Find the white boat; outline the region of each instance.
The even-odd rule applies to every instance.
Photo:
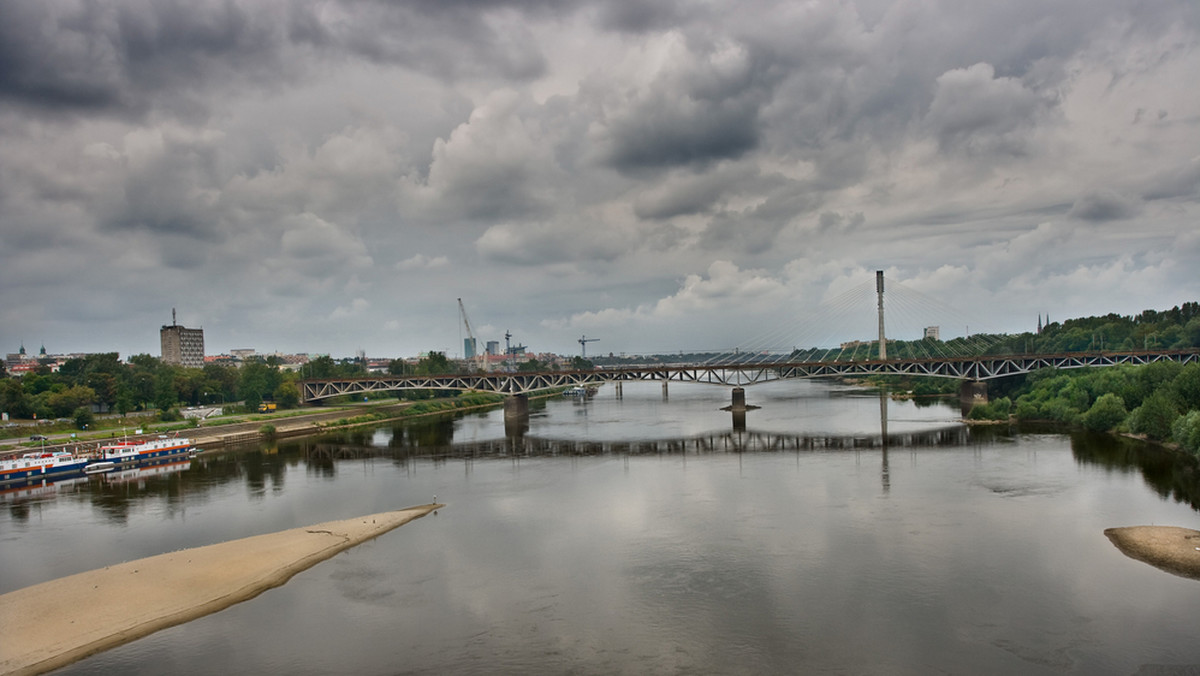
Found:
[[[80,473],[88,463],[88,459],[63,451],[57,452],[43,452],[27,453],[17,457],[0,459],[0,484],[5,484],[34,479],[60,477]]]
[[[169,438],[164,435],[152,440],[144,441],[132,441],[124,440],[111,444],[102,446],[91,463],[111,462],[121,466],[135,465],[169,457],[194,455],[195,451],[188,438]]]
[[[83,471],[88,474],[100,474],[112,471],[117,467],[116,463],[108,460],[100,460],[88,464]]]

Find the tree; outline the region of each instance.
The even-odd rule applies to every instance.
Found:
[[[517,370],[519,372],[538,372],[547,370],[546,365],[538,360],[532,358],[518,365]]]
[[[94,416],[90,407],[84,406],[80,406],[75,411],[73,417],[75,425],[77,429],[85,429],[94,424]]]
[[[323,355],[309,361],[304,370],[309,378],[324,379],[336,377],[337,366],[333,359],[327,355]]]
[[[446,357],[444,353],[440,352],[430,352],[418,362],[415,371],[417,375],[436,375],[451,374],[456,371],[455,367]]]
[[[1194,455],[1200,456],[1200,410],[1194,410],[1177,419],[1172,427],[1172,437],[1180,446]]]
[[[54,392],[49,395],[47,402],[53,414],[57,417],[65,417],[69,415],[79,407],[90,406],[96,399],[95,393],[91,388],[77,385]]]
[[[14,418],[26,419],[32,417],[33,409],[31,398],[24,388],[21,379],[12,378],[4,380],[0,386],[0,410],[7,413]]]
[[[595,367],[593,362],[577,355],[573,357],[570,365],[570,369],[576,371],[587,371],[594,370]]]
[[[154,401],[155,405],[161,412],[165,412],[175,406],[178,400],[178,396],[175,386],[175,374],[173,369],[169,367],[165,367],[160,369],[155,379],[154,394]]]
[[[1082,419],[1083,426],[1095,431],[1109,431],[1124,421],[1128,415],[1124,402],[1121,397],[1113,393],[1106,393],[1098,398]]]
[[[1170,438],[1172,431],[1172,426],[1179,414],[1171,397],[1162,391],[1156,391],[1144,399],[1142,405],[1137,408],[1130,417],[1130,428],[1134,433],[1143,434],[1152,439],[1163,440]]]
[[[274,399],[278,406],[282,408],[293,408],[299,405],[300,397],[300,391],[298,386],[294,382],[288,381],[280,384],[273,393]]]

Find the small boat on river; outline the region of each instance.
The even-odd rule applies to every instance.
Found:
[[[91,462],[85,467],[84,472],[89,475],[106,473],[116,469],[117,465],[115,462],[107,460],[99,460]]]

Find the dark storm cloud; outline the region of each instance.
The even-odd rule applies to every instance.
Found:
[[[739,158],[758,147],[762,135],[760,112],[771,99],[774,77],[741,46],[707,46],[687,51],[692,61],[675,69],[665,70],[622,111],[609,120],[608,161],[616,169],[625,172],[681,166],[701,167],[714,161]]]
[[[354,57],[404,66],[444,78],[492,75],[523,81],[543,73],[545,61],[519,19],[493,25],[478,10],[523,6],[519,3],[383,3],[260,2],[243,4],[212,0],[154,0],[69,3],[58,0],[14,0],[0,3],[0,102],[51,111],[139,115],[154,107],[185,117],[205,114],[208,92],[248,83],[271,90],[300,77],[315,55],[313,50],[335,57]]]
[[[75,112],[103,111],[140,113],[154,102],[156,93],[164,90],[187,95],[192,89],[222,78],[240,79],[282,69],[277,57],[279,36],[270,12],[245,10],[233,3],[156,1],[136,3],[100,2],[77,3],[17,1],[0,4],[0,100],[42,109]],[[162,100],[170,109],[174,104],[169,100]]]
[[[607,28],[623,32],[640,33],[665,29],[679,24],[684,16],[690,15],[695,19],[695,13],[704,10],[694,6],[683,7],[683,3],[664,0],[615,0],[600,4],[599,11],[600,24]]]
[[[1096,191],[1087,194],[1078,199],[1072,206],[1069,212],[1070,216],[1081,220],[1101,222],[1106,221],[1129,219],[1137,213],[1137,206],[1125,197],[1110,191]]]

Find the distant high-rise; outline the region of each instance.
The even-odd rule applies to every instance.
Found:
[[[477,356],[477,346],[476,339],[472,337],[463,339],[464,345],[464,359],[471,359]]]
[[[160,332],[162,359],[165,363],[181,365],[187,367],[204,367],[204,342],[203,329],[190,329],[177,325],[175,317],[175,310],[172,309],[172,324],[162,326]]]

